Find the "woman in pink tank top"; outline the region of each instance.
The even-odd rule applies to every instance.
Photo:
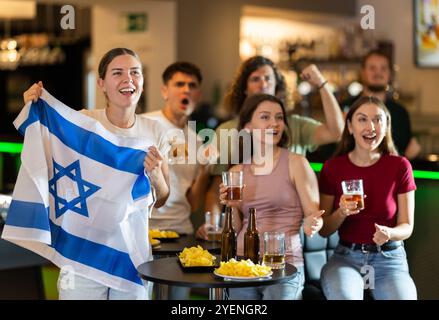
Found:
[[[269,300],[278,299],[293,300],[300,299],[304,281],[302,249],[299,236],[299,230],[303,220],[305,233],[310,237],[322,227],[322,213],[319,209],[319,197],[317,179],[306,158],[288,151],[289,138],[288,134],[289,129],[285,119],[285,110],[282,102],[276,97],[265,94],[257,94],[247,98],[244,102],[240,115],[238,130],[245,129],[252,137],[251,159],[243,159],[242,164],[232,167],[229,171],[243,171],[245,187],[242,202],[225,201],[226,189],[222,184],[220,188],[220,199],[222,204],[232,206],[238,234],[237,243],[238,248],[237,252],[238,256],[243,256],[243,238],[248,222],[248,212],[250,207],[256,208],[258,230],[261,235],[267,231],[279,231],[285,233],[287,248],[286,261],[296,266],[299,274],[293,279],[284,283],[273,285],[229,290],[230,299],[250,299],[254,300],[265,299]],[[261,253],[264,245],[261,240]],[[241,155],[246,153],[241,150]]]

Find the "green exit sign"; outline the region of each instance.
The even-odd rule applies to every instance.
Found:
[[[144,32],[148,30],[148,17],[147,13],[142,12],[144,13],[126,13],[122,14],[122,30],[125,32]]]

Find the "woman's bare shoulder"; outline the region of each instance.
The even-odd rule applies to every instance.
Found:
[[[304,164],[302,163],[307,163],[308,161],[305,157],[305,156],[292,152],[289,152],[289,162],[291,163],[295,163],[300,164],[298,163]]]
[[[242,164],[238,164],[233,166],[228,170],[231,171],[241,171],[243,170],[243,166]]]

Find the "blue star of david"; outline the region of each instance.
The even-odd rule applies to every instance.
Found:
[[[81,170],[79,160],[72,163],[66,167],[61,166],[53,160],[53,170],[54,176],[49,182],[49,191],[53,196],[55,200],[55,215],[57,219],[59,217],[69,210],[73,211],[88,218],[88,211],[86,201],[86,199],[102,188],[82,179],[81,174]],[[79,195],[70,201],[68,201],[58,195],[57,181],[65,176],[76,182]]]

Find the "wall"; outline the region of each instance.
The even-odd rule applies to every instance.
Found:
[[[257,0],[224,0],[220,1],[208,0],[179,0],[178,5],[178,59],[190,60],[198,64],[205,75],[204,87],[204,100],[213,101],[213,88],[218,84],[223,95],[227,86],[232,80],[240,63],[239,54],[239,41],[240,19],[243,6],[261,6],[265,7],[343,15],[348,16],[355,16],[355,1],[347,0],[328,1],[322,0],[309,1],[305,0],[297,1],[273,0],[269,1]]]
[[[376,30],[372,31],[377,39],[385,39],[392,40],[395,45],[395,61],[400,68],[397,78],[401,91],[414,96],[415,100],[413,106],[409,106],[409,110],[412,114],[439,115],[439,109],[437,103],[436,83],[439,76],[439,69],[419,69],[414,65],[413,50],[413,31],[412,0],[390,0],[386,1],[372,0],[342,1],[292,1],[224,0],[220,2],[207,0],[179,0],[178,5],[178,59],[186,59],[196,62],[202,69],[206,79],[204,84],[205,100],[212,101],[212,88],[219,83],[223,94],[228,83],[232,80],[240,61],[239,56],[239,30],[242,7],[248,5],[287,9],[296,11],[343,15],[350,18],[356,15],[360,19],[360,9],[362,5],[369,4],[375,8],[376,18]]]
[[[439,115],[437,84],[439,77],[439,69],[421,69],[416,67],[414,63],[413,34],[414,27],[413,16],[412,0],[389,0],[385,1],[373,0],[358,0],[357,5],[360,6],[367,4],[371,5],[375,8],[376,24],[376,28],[375,33],[377,37],[388,39],[393,41],[395,46],[395,62],[400,68],[397,77],[401,91],[414,94],[417,98],[416,104],[413,109],[409,110],[412,113],[420,113],[426,115]]]
[[[148,110],[155,110],[161,108],[162,104],[162,99],[160,95],[161,75],[164,69],[176,59],[176,45],[177,41],[176,30],[176,3],[172,1],[148,1],[136,2],[130,1],[129,6],[122,3],[113,3],[97,4],[92,7],[92,52],[95,60],[94,62],[95,74],[97,74],[99,60],[105,52],[114,47],[127,47],[132,49],[138,53],[144,65],[147,69],[145,76],[145,91],[147,102]],[[120,30],[120,14],[127,13],[143,12],[147,12],[148,16],[148,28],[146,32],[134,32],[128,33]],[[105,99],[100,91],[96,86],[96,107],[101,108],[105,106]]]

